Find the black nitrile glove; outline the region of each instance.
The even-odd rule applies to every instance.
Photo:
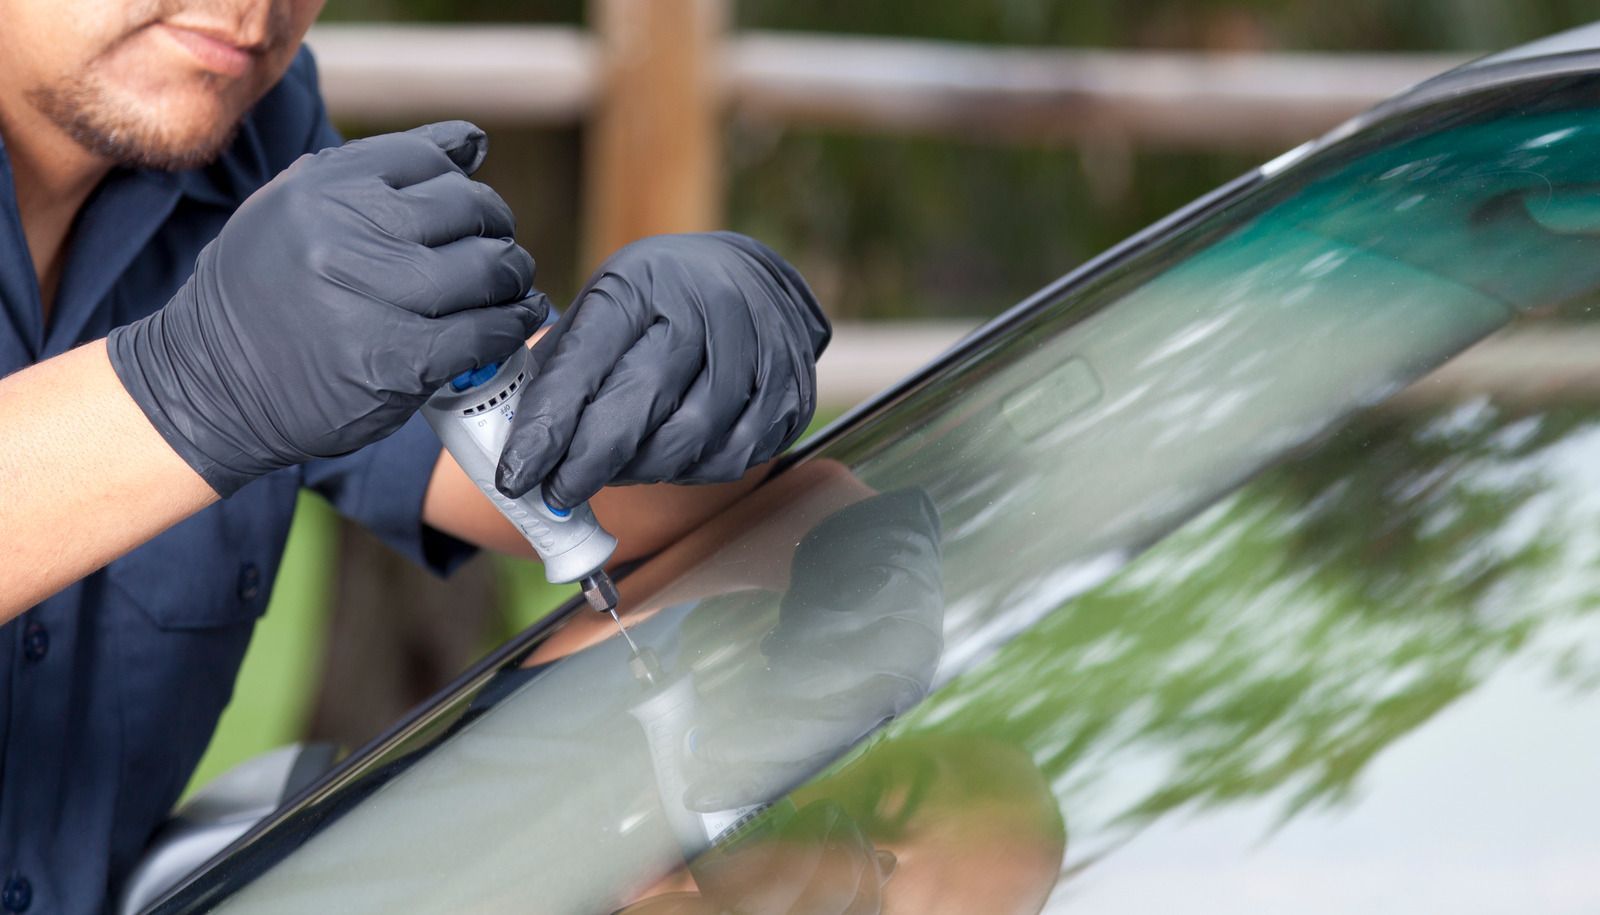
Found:
[[[356,141],[301,158],[246,200],[197,259],[194,274],[167,305],[148,317],[110,333],[109,356],[119,379],[167,442],[223,497],[260,475],[304,461],[348,453],[394,432],[450,377],[509,354],[541,325],[549,307],[541,295],[528,298],[535,262],[513,240],[512,211],[489,187],[468,178],[486,154],[485,134],[470,123],[453,121]]]
[[[808,531],[795,551],[790,588],[781,601],[778,623],[761,643],[768,664],[744,681],[704,695],[708,714],[698,727],[694,755],[698,765],[683,802],[692,810],[713,811],[772,801],[813,775],[885,721],[915,705],[930,689],[942,651],[944,606],[939,521],[935,507],[921,489],[906,489],[877,496],[844,508]]]
[[[497,487],[514,498],[546,482],[546,498],[558,507],[572,507],[612,483],[731,481],[792,443],[806,429],[815,408],[815,363],[832,331],[800,274],[766,246],[733,232],[652,237],[623,248],[606,261],[555,326],[533,349],[538,373],[526,389],[497,470]]]

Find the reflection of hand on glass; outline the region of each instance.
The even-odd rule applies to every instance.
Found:
[[[795,547],[808,530],[836,511],[876,494],[838,461],[812,459],[783,471],[617,582],[621,598],[619,612],[628,625],[636,625],[667,606],[753,589],[781,591],[786,588]],[[603,614],[577,614],[527,659],[527,666],[539,665],[596,644],[617,635],[612,621]]]
[[[679,892],[653,896],[623,910],[624,915],[786,915],[875,915],[881,911],[882,891],[896,865],[893,854],[875,849],[859,825],[831,801],[816,801],[781,823],[701,856],[693,866],[698,892]]]
[[[794,553],[789,589],[782,598],[777,624],[760,644],[767,663],[738,680],[706,691],[708,714],[697,731],[694,754],[698,766],[684,801],[693,809],[718,810],[764,802],[778,796],[823,767],[885,720],[896,716],[922,698],[930,687],[942,649],[943,594],[940,570],[940,532],[937,514],[925,492],[909,489],[876,496],[836,512],[807,533]]]
[[[881,888],[882,915],[1028,915],[1042,911],[1062,868],[1067,845],[1064,819],[1046,778],[1027,750],[1007,740],[968,732],[923,733],[901,734],[875,744],[859,758],[793,792],[789,800],[805,809],[824,801],[836,805],[880,852],[895,856],[893,876]]]
[[[1042,909],[1060,873],[1066,846],[1065,825],[1046,779],[1026,750],[1009,742],[969,733],[900,735],[877,744],[853,762],[798,789],[768,813],[769,819],[730,843],[697,857],[688,868],[655,885],[642,900],[623,910],[628,915],[752,915],[849,912],[888,915],[969,915],[1030,915]]]

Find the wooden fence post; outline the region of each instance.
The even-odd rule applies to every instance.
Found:
[[[581,258],[590,269],[617,248],[644,235],[712,229],[720,224],[722,201],[721,75],[723,42],[728,20],[727,0],[589,0],[590,21],[600,52],[600,92],[585,135],[584,231]]]

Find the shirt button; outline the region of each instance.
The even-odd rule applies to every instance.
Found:
[[[41,624],[35,621],[29,621],[24,629],[23,638],[23,647],[24,657],[31,662],[37,662],[42,660],[48,652],[49,646],[49,634],[47,629]]]
[[[242,565],[237,579],[237,593],[239,598],[244,601],[254,600],[260,593],[261,576],[258,565],[248,562]]]
[[[26,878],[19,875],[13,875],[5,883],[3,889],[0,889],[0,904],[7,912],[20,913],[26,911],[31,904],[32,898],[31,884]]]

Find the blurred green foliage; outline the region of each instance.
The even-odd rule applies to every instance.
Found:
[[[1092,849],[1108,849],[1164,815],[1277,798],[1281,822],[1308,808],[1338,805],[1357,791],[1368,764],[1524,654],[1577,697],[1600,687],[1600,665],[1580,652],[1600,629],[1600,543],[1585,465],[1600,435],[1594,410],[1504,411],[1480,402],[1426,414],[1369,413],[1202,514],[1102,585],[1030,628],[982,666],[958,678],[894,725],[893,734],[976,734],[1030,751],[1069,817],[1081,811],[1073,833]],[[1081,815],[1102,795],[1131,800],[1094,820]]]
[[[1502,47],[1592,19],[1595,8],[1577,0],[1348,0],[1338,3],[1309,0],[1019,0],[855,3],[848,0],[824,0],[803,4],[766,0],[735,0],[741,26],[1031,45],[1072,45],[1126,47],[1277,47],[1313,50],[1452,50]]]
[[[1027,45],[1072,45],[1129,47],[1235,47],[1246,44],[1319,50],[1464,50],[1503,47],[1590,20],[1595,14],[1592,4],[1578,0],[1352,0],[1336,4],[1313,0],[900,0],[864,3],[847,0],[818,0],[802,4],[772,0],[731,0],[736,27],[791,30]],[[322,18],[333,21],[582,23],[586,4],[576,0],[329,0]]]

